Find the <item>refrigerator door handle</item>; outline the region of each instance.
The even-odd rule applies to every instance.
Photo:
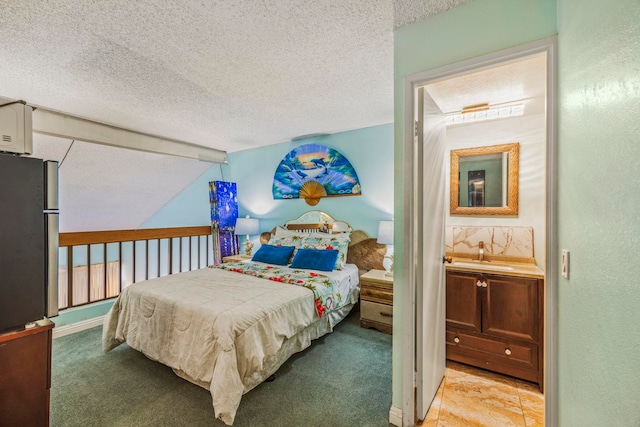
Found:
[[[46,274],[47,282],[47,317],[58,316],[58,260],[59,234],[59,215],[56,213],[46,213],[47,232],[48,236],[47,243],[47,259],[46,264],[47,270]]]
[[[55,211],[59,209],[58,202],[58,167],[59,163],[56,161],[45,161],[45,203],[44,210],[47,211],[51,210]]]

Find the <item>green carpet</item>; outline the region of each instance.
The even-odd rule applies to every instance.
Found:
[[[352,312],[333,332],[313,342],[311,347],[289,359],[277,372],[275,381],[262,384],[243,396],[233,426],[326,426],[330,427],[353,426],[388,426],[388,415],[391,403],[391,336],[374,330],[363,329],[358,326],[358,312]],[[51,427],[90,426],[225,426],[222,422],[215,419],[209,391],[178,378],[168,367],[152,361],[124,344],[106,354],[101,351],[101,327],[55,339],[53,346],[51,401]]]

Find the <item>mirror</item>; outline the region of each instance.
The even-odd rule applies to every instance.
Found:
[[[467,149],[451,150],[450,201],[450,214],[455,215],[518,215],[519,143],[510,143],[501,145],[477,147]]]

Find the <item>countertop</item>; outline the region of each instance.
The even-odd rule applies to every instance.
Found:
[[[478,273],[486,273],[522,277],[526,277],[544,279],[544,272],[534,263],[509,262],[505,261],[484,261],[480,262],[476,260],[461,258],[454,258],[452,263],[445,263],[447,271],[456,271]]]

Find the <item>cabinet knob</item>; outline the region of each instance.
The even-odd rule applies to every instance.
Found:
[[[460,341],[459,337],[456,336],[454,339],[455,344],[456,343],[459,343]]]
[[[478,280],[476,284],[478,288],[479,287],[482,287],[482,282]]]
[[[512,352],[511,351],[508,347],[506,350],[505,348],[505,354],[507,355],[511,355]]]
[[[486,288],[488,285],[486,282],[487,281],[483,282],[482,283],[482,287]]]

